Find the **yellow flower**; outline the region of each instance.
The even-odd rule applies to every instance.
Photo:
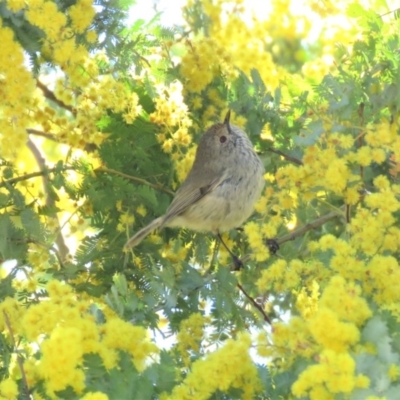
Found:
[[[124,225],[124,226],[128,225],[129,226],[133,224],[135,220],[134,216],[132,214],[126,213],[124,213],[120,215],[119,219],[120,223]]]
[[[336,245],[337,240],[336,237],[330,234],[323,235],[319,242],[319,246],[322,251],[324,251],[330,249],[334,249]]]
[[[99,392],[92,392],[88,393],[80,399],[83,400],[108,400],[109,398],[106,394]]]
[[[9,378],[0,382],[0,394],[3,398],[11,400],[17,399],[19,393],[17,383],[13,380]]]
[[[296,303],[296,307],[299,311],[305,320],[307,320],[316,314],[318,310],[319,290],[319,286],[317,282],[313,280],[311,289],[311,293],[309,296],[305,287],[302,288],[300,292],[297,296]]]
[[[360,296],[361,292],[361,288],[353,283],[347,283],[342,276],[334,276],[329,283],[329,284],[325,289],[321,298],[320,305],[327,307],[331,310],[334,311],[339,318],[346,321],[353,322],[358,326],[362,326],[372,315],[372,313],[368,306],[367,301]]]
[[[12,11],[15,13],[19,11],[24,8],[25,8],[26,5],[24,0],[7,0],[7,7]]]
[[[337,158],[331,161],[326,171],[325,172],[324,177],[325,187],[331,190],[335,193],[341,193],[345,188],[347,184],[349,178],[350,172],[346,164],[346,160]]]
[[[387,305],[400,302],[400,269],[397,260],[392,256],[375,255],[367,265],[369,273],[365,280],[365,285],[366,291],[373,294],[373,297],[376,302],[381,305]]]
[[[399,379],[400,373],[400,367],[396,364],[391,364],[388,371],[388,374],[391,380],[392,381],[396,381]]]
[[[78,0],[75,4],[68,8],[68,14],[72,21],[74,30],[78,33],[84,33],[85,29],[89,27],[92,22],[95,15],[95,10],[92,4],[92,0]]]
[[[396,138],[397,134],[397,126],[394,122],[392,125],[389,121],[384,121],[379,124],[373,127],[369,127],[365,136],[366,141],[370,146],[375,147],[387,147],[391,145]]]
[[[161,252],[162,257],[167,259],[173,262],[174,263],[174,267],[177,271],[178,273],[181,269],[181,265],[180,262],[184,260],[186,258],[189,247],[190,246],[183,246],[178,244],[176,240],[171,240],[169,243],[164,245]]]
[[[268,249],[264,241],[264,236],[262,231],[262,227],[255,223],[251,221],[244,226],[244,231],[248,239],[249,244],[252,250],[252,255],[256,261],[264,261],[269,258],[270,254]]]
[[[263,140],[273,141],[273,138],[272,133],[270,129],[270,124],[268,123],[266,124],[265,124],[261,131],[260,138]]]
[[[292,391],[295,396],[302,397],[306,396],[309,391],[310,395],[315,390],[320,393],[322,385],[326,386],[327,393],[331,394],[340,393],[351,393],[356,387],[360,387],[360,383],[365,385],[365,380],[360,380],[358,376],[355,376],[355,362],[348,353],[337,353],[331,350],[325,350],[320,355],[319,360],[319,364],[309,366],[302,372],[292,387]]]
[[[173,400],[194,398],[198,400],[205,400],[211,397],[214,392],[221,391],[227,391],[230,387],[241,388],[243,392],[241,398],[245,400],[250,400],[261,390],[261,386],[256,368],[249,354],[249,348],[251,344],[249,336],[245,334],[240,334],[237,340],[227,340],[223,347],[208,355],[203,359],[198,360],[192,364],[191,370],[181,384],[175,387],[168,399]]]
[[[171,139],[166,139],[162,145],[162,148],[164,152],[169,153],[172,151],[173,145],[173,140]]]
[[[387,400],[387,397],[375,396],[376,395],[371,395],[367,397],[366,400]]]
[[[284,279],[285,273],[287,268],[287,264],[285,260],[280,259],[275,262],[267,269],[263,270],[261,276],[257,282],[257,286],[261,292],[267,291],[271,289],[271,287],[275,287],[276,290]]]
[[[369,378],[361,374],[356,377],[355,387],[360,388],[368,388],[370,384],[370,382]]]
[[[200,109],[203,105],[202,98],[199,96],[195,96],[192,100],[192,108],[195,110]]]
[[[143,217],[146,216],[147,212],[145,207],[142,204],[140,205],[136,208],[136,212],[141,216]]]
[[[310,331],[317,343],[321,344],[324,347],[338,352],[345,351],[352,345],[358,342],[360,336],[360,332],[354,324],[340,321],[336,313],[325,307],[320,307],[317,313],[309,322],[309,327]]]
[[[356,154],[356,159],[357,161],[360,165],[365,167],[371,164],[372,160],[372,151],[371,147],[367,146],[361,146],[363,147],[359,148]]]
[[[82,362],[83,351],[82,346],[82,334],[79,329],[71,327],[56,327],[53,331],[48,339],[44,341],[41,346],[42,356],[38,366],[38,373],[41,378],[45,380],[49,394],[65,389],[70,384],[78,393],[83,389],[85,376],[82,371],[76,370]]]
[[[383,175],[378,175],[373,181],[375,187],[381,190],[388,189],[390,188],[390,183],[387,177]]]
[[[177,335],[177,348],[180,353],[185,365],[190,365],[190,351],[198,352],[200,348],[200,344],[204,334],[203,328],[205,324],[206,320],[200,313],[194,313],[187,319],[182,321],[180,325],[180,329]]]
[[[94,43],[98,40],[98,36],[96,32],[94,30],[90,30],[90,31],[86,33],[86,40],[90,43]]]
[[[382,164],[388,158],[385,151],[382,149],[372,149],[371,151],[371,155],[372,161],[378,164]]]
[[[145,370],[145,361],[150,355],[158,351],[157,347],[152,343],[147,340],[146,330],[142,327],[138,327],[117,318],[112,318],[103,325],[103,335],[101,344],[108,349],[119,349],[127,351],[132,355],[134,364],[139,371]]]
[[[360,193],[357,187],[353,186],[355,187],[347,187],[345,191],[344,198],[347,204],[352,205],[356,205],[360,200]]]
[[[11,335],[10,328],[11,327],[12,332],[18,332],[21,322],[21,318],[23,314],[23,310],[21,308],[19,304],[15,299],[10,297],[6,297],[4,301],[0,305],[0,332],[8,332],[7,336]]]

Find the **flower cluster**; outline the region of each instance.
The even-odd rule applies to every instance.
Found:
[[[191,370],[181,384],[173,389],[172,393],[162,395],[161,399],[178,400],[182,400],[195,398],[200,400],[207,399],[218,390],[224,392],[231,388],[237,388],[242,390],[241,398],[245,400],[254,398],[255,393],[260,392],[261,388],[257,370],[249,354],[249,349],[251,345],[251,340],[248,334],[242,334],[235,340],[230,339],[226,341],[223,347],[206,356],[206,357],[193,363]]]
[[[369,387],[369,379],[355,372],[356,363],[349,351],[355,350],[360,341],[360,328],[373,315],[366,301],[361,295],[361,288],[352,282],[348,282],[338,274],[332,278],[319,299],[318,292],[318,286],[315,282],[308,297],[303,290],[298,296],[297,307],[301,314],[301,317],[293,317],[288,325],[281,323],[275,325],[272,340],[275,347],[275,355],[292,354],[286,362],[293,362],[293,353],[314,359],[315,363],[308,366],[299,376],[292,389],[294,395],[300,397],[308,395],[311,399],[330,398],[336,393],[350,393],[356,388]]]
[[[190,356],[190,352],[198,353],[200,349],[200,345],[204,335],[204,326],[207,321],[200,313],[193,313],[189,318],[181,322],[179,331],[177,335],[177,348],[181,355],[183,361],[186,366],[190,365],[191,361]]]
[[[35,105],[35,83],[33,78],[24,65],[24,58],[23,49],[16,41],[11,29],[3,25],[0,18],[0,35],[2,39],[2,60],[0,64],[0,76],[1,96],[2,98],[0,110],[1,114],[0,123],[0,147],[2,156],[7,159],[12,159],[17,155],[16,151],[24,147],[27,140],[26,128],[31,124],[31,117],[28,111]]]
[[[47,286],[49,297],[47,301],[43,301],[24,309],[16,300],[9,298],[0,304],[0,311],[7,315],[7,323],[0,325],[0,330],[5,333],[9,340],[19,338],[30,345],[20,344],[27,356],[24,363],[24,370],[29,388],[40,382],[43,383],[47,393],[50,397],[55,398],[55,393],[70,387],[78,394],[83,394],[85,387],[85,370],[83,366],[85,355],[93,353],[100,356],[107,370],[118,367],[119,355],[121,351],[129,354],[137,370],[141,371],[145,369],[150,357],[158,352],[157,347],[147,339],[145,328],[135,326],[118,318],[104,305],[103,310],[108,317],[105,323],[99,324],[89,310],[93,302],[81,298],[74,292],[71,287],[53,279]],[[13,386],[5,381],[0,384],[0,391],[11,391]],[[15,379],[18,375],[14,376],[12,372],[11,377]]]

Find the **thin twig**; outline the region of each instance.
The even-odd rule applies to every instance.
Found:
[[[26,393],[27,396],[30,397],[30,392],[27,379],[23,365],[23,360],[17,349],[16,341],[15,340],[13,330],[7,313],[4,309],[3,312],[5,318],[5,322],[9,331],[12,343],[13,346],[17,354],[17,361],[21,372],[22,378],[22,379]]]
[[[139,54],[136,50],[132,49],[132,50],[137,57],[141,60],[145,62],[150,69],[151,67],[151,65],[149,61],[144,57]]]
[[[283,157],[287,160],[292,162],[298,165],[303,165],[303,162],[300,160],[294,157],[286,155],[286,154],[279,150],[273,149],[274,148],[269,148],[266,150],[274,153]]]
[[[64,229],[65,226],[69,223],[73,216],[74,216],[78,213],[81,208],[82,208],[83,204],[79,206],[70,214],[70,215],[67,219],[59,229],[61,230]]]
[[[95,172],[99,171],[100,172],[109,173],[115,175],[120,176],[135,182],[138,183],[151,187],[156,190],[164,192],[171,195],[174,195],[175,193],[169,189],[164,187],[160,185],[154,184],[145,180],[141,178],[129,175],[113,169],[103,168],[105,167],[100,167],[95,170]]]
[[[261,305],[256,302],[254,298],[253,298],[244,290],[243,286],[238,283],[237,282],[237,286],[239,289],[247,298],[253,305],[256,308],[260,311],[263,316],[264,320],[271,325],[272,325],[270,318],[268,316],[263,309]]]
[[[391,10],[390,11],[379,15],[380,19],[381,18],[390,14],[393,13],[393,14],[399,11],[400,11],[400,8],[395,8],[397,9]]]
[[[35,172],[23,175],[0,182],[0,187],[3,187],[27,180],[31,179],[32,178],[46,175],[60,170],[59,167],[49,169]],[[67,167],[69,166],[61,168],[63,171],[70,170],[75,170],[75,167]]]
[[[39,80],[36,80],[36,84],[39,89],[41,89],[41,90],[46,98],[54,102],[60,107],[65,109],[69,111],[74,115],[76,115],[76,110],[72,107],[71,106],[66,104],[62,101],[58,99],[52,91],[44,84]]]
[[[55,135],[50,133],[41,131],[36,129],[32,129],[30,128],[28,129],[27,130],[28,134],[32,134],[32,135],[44,137],[48,139],[53,141],[58,142],[60,141]]]

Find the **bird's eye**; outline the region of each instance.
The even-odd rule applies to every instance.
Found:
[[[219,140],[220,140],[220,143],[225,143],[227,139],[227,137],[225,136],[221,136]]]

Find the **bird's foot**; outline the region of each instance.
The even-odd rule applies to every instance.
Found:
[[[280,248],[278,242],[274,239],[267,239],[266,242],[267,246],[269,250],[272,255],[275,255],[279,249]]]
[[[244,265],[240,258],[233,254],[231,254],[234,266],[234,268],[232,268],[232,271],[237,271],[241,270],[244,266]]]

